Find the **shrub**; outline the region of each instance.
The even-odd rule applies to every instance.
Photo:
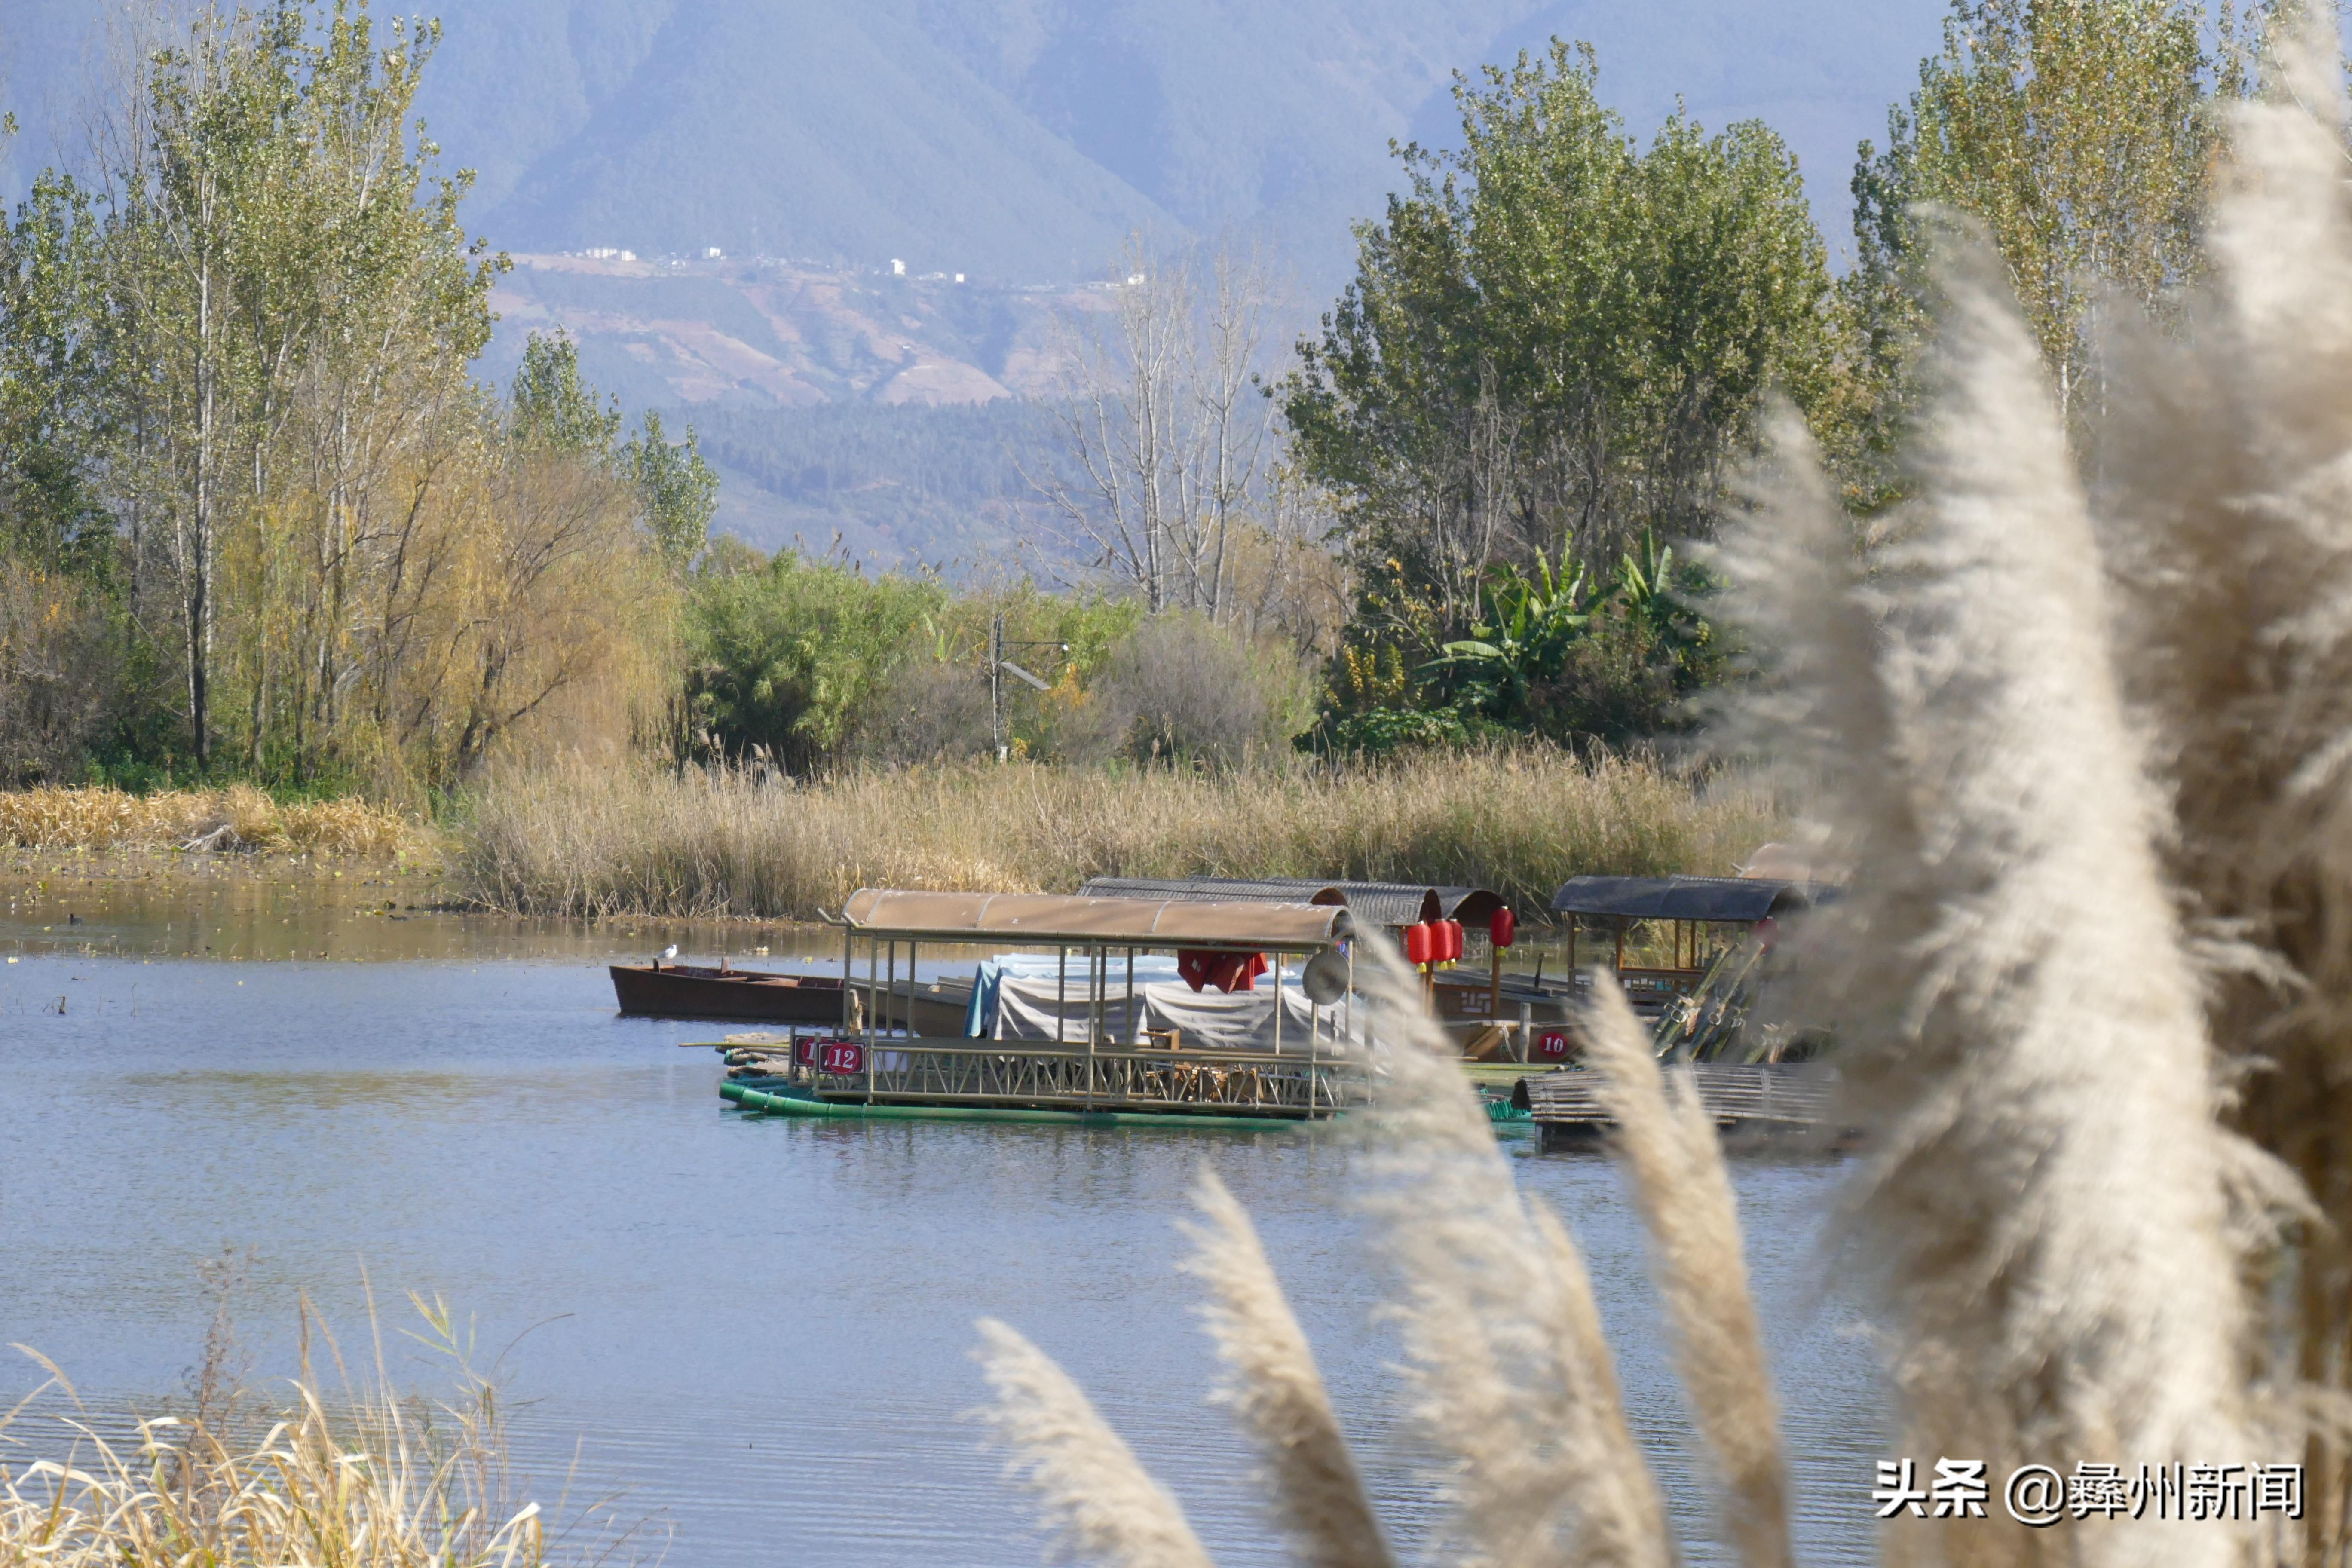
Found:
[[[1330,717],[1312,738],[1317,749],[1342,756],[1385,757],[1402,751],[1464,746],[1469,743],[1468,731],[1459,712],[1448,708],[1424,709],[1381,707]]]
[[[961,760],[987,753],[992,743],[992,724],[985,677],[977,668],[926,658],[906,659],[883,681],[861,718],[850,749],[859,758],[890,764]]]
[[[689,721],[715,735],[727,754],[739,757],[761,745],[793,772],[803,772],[845,747],[876,703],[884,701],[887,684],[948,598],[944,587],[930,579],[890,574],[870,577],[850,566],[784,551],[756,571],[732,562],[698,581],[688,612],[687,640],[697,663],[689,682]]]
[[[1190,612],[1169,612],[1148,622],[1111,659],[1100,693],[1120,747],[1137,760],[1183,761],[1222,769],[1235,767],[1254,753],[1280,753],[1311,721],[1316,692],[1313,677],[1288,646],[1253,643]]]
[[[76,777],[114,716],[121,686],[121,661],[105,611],[93,593],[74,578],[56,575],[11,558],[0,573],[0,785],[64,783]]]

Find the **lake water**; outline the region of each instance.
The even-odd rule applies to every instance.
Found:
[[[616,1490],[638,1554],[697,1565],[1035,1563],[1037,1540],[967,1414],[985,1394],[970,1353],[976,1316],[1003,1317],[1061,1361],[1185,1506],[1221,1563],[1282,1561],[1251,1510],[1238,1442],[1201,1394],[1213,1373],[1173,1228],[1195,1168],[1210,1163],[1252,1209],[1395,1527],[1411,1542],[1427,1522],[1412,1451],[1392,1421],[1394,1348],[1371,1315],[1381,1289],[1349,1209],[1350,1141],[1330,1131],[1243,1135],[944,1125],[841,1126],[743,1118],[717,1099],[718,1058],[677,1047],[724,1026],[618,1019],[602,963],[682,940],[692,952],[793,947],[784,931],[505,921],[409,910],[416,889],[354,874],[293,888],[252,879],[120,885],[51,875],[1,883],[0,1123],[0,1342],[31,1344],[60,1364],[91,1407],[154,1406],[179,1391],[210,1318],[199,1266],[228,1248],[248,1257],[237,1299],[239,1336],[257,1379],[290,1369],[298,1295],[307,1292],[350,1344],[365,1341],[371,1281],[396,1377],[430,1391],[442,1374],[403,1339],[408,1290],[446,1297],[505,1358],[522,1461],[551,1487],[577,1457],[576,1497]],[[1734,1169],[1799,1491],[1800,1555],[1818,1564],[1866,1560],[1882,1394],[1853,1313],[1826,1283],[1817,1233],[1839,1166],[1742,1160]],[[1719,1561],[1634,1224],[1613,1166],[1593,1154],[1546,1154],[1509,1143],[1518,1179],[1559,1206],[1586,1248],[1637,1431],[1664,1479],[1693,1560]],[[45,1374],[16,1358],[0,1362],[0,1405],[13,1404]]]

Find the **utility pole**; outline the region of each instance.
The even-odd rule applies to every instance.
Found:
[[[988,675],[992,710],[992,742],[996,759],[1001,763],[1006,761],[1008,749],[1003,728],[1003,617],[1000,613],[992,618],[988,662]]]
[[[997,759],[1001,763],[1010,757],[1003,713],[1003,677],[1009,674],[1044,693],[1051,690],[1052,683],[1004,657],[1008,647],[1051,649],[1066,658],[1071,647],[1066,642],[1029,640],[1009,642],[1004,636],[1004,617],[1001,613],[992,619],[988,670],[992,712],[992,738]]]

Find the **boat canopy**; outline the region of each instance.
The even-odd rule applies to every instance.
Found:
[[[1340,906],[1349,910],[1360,926],[1399,927],[1443,918],[1483,928],[1506,902],[1498,894],[1486,889],[1311,879],[1166,879],[1095,878],[1082,885],[1080,896],[1180,902],[1264,902]]]
[[[1807,907],[1816,901],[1818,890],[1803,883],[1767,879],[1679,877],[1659,878],[1580,876],[1564,883],[1552,897],[1552,910],[1564,914],[1626,919],[1691,921],[1705,922],[1749,923]]]
[[[1318,952],[1349,937],[1355,925],[1347,907],[1295,902],[1222,901],[1021,894],[950,893],[866,889],[854,893],[843,910],[845,925],[869,938],[969,942],[984,936],[1038,944]]]

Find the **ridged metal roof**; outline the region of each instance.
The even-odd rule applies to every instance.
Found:
[[[1307,879],[1172,879],[1095,878],[1082,885],[1080,896],[1206,902],[1256,901],[1345,906],[1360,924],[1398,928],[1431,919],[1454,919],[1481,928],[1506,901],[1491,890],[1475,888]]]
[[[1816,902],[1817,891],[1806,884],[1767,879],[1682,877],[1654,878],[1583,876],[1570,879],[1557,890],[1551,901],[1552,910],[1559,913],[1637,919],[1664,919],[1722,922],[1751,922]]]

